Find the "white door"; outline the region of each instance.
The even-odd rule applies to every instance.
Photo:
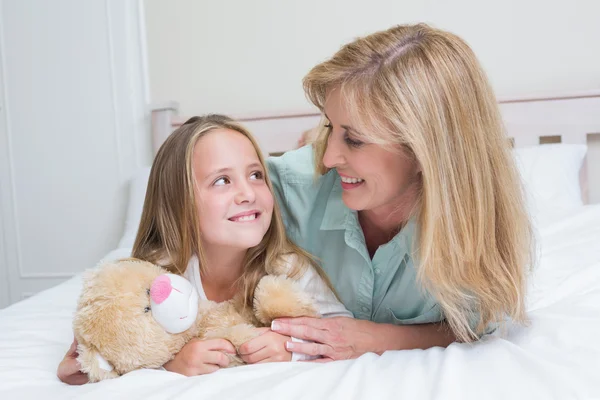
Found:
[[[22,299],[61,282],[86,268],[92,267],[108,251],[115,247],[122,232],[128,180],[136,169],[150,162],[150,145],[148,137],[147,90],[141,0],[0,0],[0,231],[0,307]]]

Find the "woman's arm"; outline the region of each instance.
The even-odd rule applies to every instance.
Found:
[[[312,358],[309,354],[286,349],[286,343],[291,342],[298,344],[306,344],[307,342],[298,337],[291,337],[288,335],[282,335],[266,328],[259,328],[260,335],[240,346],[239,352],[242,359],[249,364],[261,362],[284,361],[303,361]],[[312,266],[308,266],[304,273],[296,282],[299,288],[313,299],[315,308],[322,318],[348,317],[352,317],[352,313],[348,311],[318,274]],[[291,263],[295,262],[295,257],[289,260]]]
[[[322,319],[329,319],[339,317],[347,317],[352,318],[353,316],[339,300],[333,292],[315,270],[312,266],[309,266],[302,277],[298,280],[298,284],[302,287],[305,292],[310,294],[314,301],[315,308],[320,315]],[[286,349],[292,353],[292,361],[305,361],[316,358],[312,355],[296,350],[286,344]],[[296,336],[290,335],[292,340],[285,343],[293,343],[294,345],[311,344],[313,341]]]
[[[301,318],[280,319],[274,322],[271,329],[281,334],[314,342],[306,343],[287,342],[287,350],[310,355],[324,357],[318,361],[326,361],[356,358],[367,352],[373,352],[379,354],[389,350],[424,349],[437,346],[445,347],[457,340],[444,322],[428,324],[399,326],[341,317],[327,319]]]

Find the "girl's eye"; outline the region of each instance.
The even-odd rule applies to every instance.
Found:
[[[360,141],[351,139],[348,134],[349,133],[345,132],[343,138],[346,144],[352,147],[356,147],[357,148],[363,145],[364,143]]]
[[[150,312],[151,308],[150,306],[146,306],[144,309],[144,313],[146,313]]]
[[[227,185],[227,184],[231,183],[229,179],[230,178],[224,177],[220,177],[212,184],[215,186],[220,186]]]
[[[262,180],[264,175],[263,174],[261,171],[256,171],[252,173],[250,177],[255,180]]]
[[[331,123],[327,123],[323,126],[326,128],[329,129],[333,128],[332,127]]]

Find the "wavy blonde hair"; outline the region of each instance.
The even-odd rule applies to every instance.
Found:
[[[201,272],[206,273],[207,269],[203,250],[195,198],[195,178],[192,165],[194,146],[200,138],[217,129],[229,129],[240,133],[249,139],[255,149],[263,169],[266,184],[273,195],[273,189],[263,156],[257,143],[249,131],[229,117],[218,115],[209,115],[190,119],[172,133],[160,148],[154,160],[151,170],[140,224],[132,252],[132,257],[148,261],[162,266],[173,273],[183,274],[191,257],[195,254],[199,260]],[[244,306],[251,306],[257,282],[266,274],[281,271],[282,256],[292,254],[296,256],[296,261],[287,273],[292,278],[300,276],[308,265],[312,265],[329,286],[331,286],[324,273],[315,263],[310,255],[295,245],[287,238],[279,207],[275,201],[270,225],[260,244],[247,251],[244,261],[243,273],[236,285],[242,290]]]
[[[523,324],[526,320],[524,304],[527,268],[533,261],[533,237],[520,180],[511,153],[495,97],[486,77],[473,52],[465,42],[453,34],[420,24],[398,26],[360,38],[344,46],[330,59],[314,67],[303,80],[304,89],[310,101],[323,110],[329,90],[340,89],[358,139],[388,147],[396,145],[415,157],[422,170],[422,186],[415,214],[419,228],[413,250],[419,263],[418,278],[423,288],[435,296],[442,308],[448,324],[460,341],[472,341],[479,337],[490,323],[502,322],[507,316]],[[320,174],[328,170],[323,164],[329,130],[323,129],[314,144],[316,168]]]

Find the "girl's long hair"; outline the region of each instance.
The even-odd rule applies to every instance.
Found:
[[[273,189],[264,160],[258,144],[249,131],[231,118],[219,114],[191,118],[169,136],[159,150],[152,165],[140,224],[133,248],[132,257],[148,261],[162,266],[173,273],[183,274],[191,257],[195,254],[199,260],[201,273],[206,273],[209,269],[206,263],[203,251],[195,195],[195,180],[192,164],[193,147],[201,137],[217,129],[229,129],[240,133],[249,139],[256,151],[265,172],[265,181],[272,194]],[[237,284],[241,291],[246,306],[251,305],[257,283],[265,274],[282,271],[282,263],[288,263],[283,256],[292,254],[294,262],[290,269],[284,267],[290,277],[299,277],[308,265],[312,265],[329,286],[331,286],[324,273],[315,263],[310,255],[295,245],[287,237],[279,208],[275,201],[270,225],[261,243],[247,251],[244,261],[243,273]]]

